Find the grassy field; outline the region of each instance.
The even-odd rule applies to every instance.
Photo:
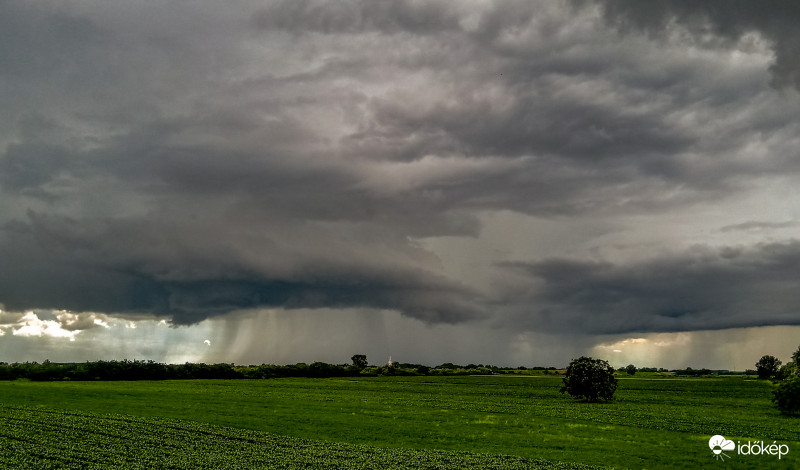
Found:
[[[85,419],[97,419],[99,413],[181,421],[186,427],[212,425],[225,432],[260,432],[269,437],[282,436],[355,446],[379,447],[381,452],[444,451],[518,456],[522,458],[624,468],[793,468],[800,466],[800,420],[780,416],[770,402],[770,383],[736,377],[713,379],[622,379],[614,402],[605,404],[581,403],[559,393],[560,379],[556,377],[406,377],[327,379],[285,379],[242,381],[89,382],[0,382],[0,402],[8,412],[26,413],[39,408],[43,417],[50,409],[91,414]],[[707,445],[709,437],[719,433],[732,440],[788,443],[792,451],[780,460],[772,456],[733,456],[724,462],[716,462]],[[397,465],[372,463],[360,468],[393,468]],[[147,443],[148,434],[137,431]]]

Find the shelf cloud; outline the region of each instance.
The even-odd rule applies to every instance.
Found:
[[[0,283],[0,302],[8,312],[57,311],[131,319],[149,316],[178,326],[225,319],[242,310],[391,312],[424,324],[585,336],[574,343],[585,349],[595,335],[706,330],[797,324],[798,211],[792,197],[800,179],[800,70],[797,2],[579,1],[562,2],[394,1],[181,3],[56,1],[0,2]]]

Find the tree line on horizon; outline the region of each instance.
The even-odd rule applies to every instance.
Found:
[[[393,363],[381,366],[370,366],[364,361],[354,359],[352,364],[331,364],[320,362],[285,365],[262,364],[244,366],[226,363],[207,364],[201,363],[167,364],[149,360],[102,360],[80,363],[28,362],[11,364],[0,362],[0,380],[12,380],[25,379],[35,381],[54,381],[67,380],[90,381],[119,380],[169,380],[192,379],[261,379],[294,377],[317,378],[371,376],[454,375],[486,375],[511,373],[530,369],[524,367],[514,369],[480,364],[459,365],[447,363],[432,367],[419,364]],[[556,367],[534,367],[529,370],[538,370],[555,373]]]
[[[365,355],[357,354],[351,358],[352,364],[331,364],[320,362],[285,365],[264,364],[243,366],[225,363],[208,364],[202,363],[167,364],[149,360],[102,360],[79,363],[56,363],[46,360],[41,363],[36,362],[10,363],[0,362],[0,380],[60,381],[65,380],[90,381],[119,380],[169,380],[192,379],[262,379],[292,377],[321,378],[371,376],[430,376],[524,374],[533,371],[546,374],[561,373],[565,370],[554,367],[502,367],[480,364],[459,365],[447,362],[434,367],[419,364],[393,363],[377,366],[368,364]],[[658,372],[694,376],[735,374],[726,370],[692,369],[637,368],[631,365],[618,370],[632,375],[637,372]],[[747,371],[747,375],[755,375],[757,371]]]

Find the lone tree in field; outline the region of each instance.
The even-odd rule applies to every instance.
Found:
[[[625,369],[628,375],[635,375],[636,371],[637,373],[637,369],[633,364],[629,364]]]
[[[358,367],[359,369],[363,369],[367,367],[368,364],[366,355],[360,354],[356,354],[351,357],[352,362],[354,366]]]
[[[758,377],[762,379],[766,379],[772,377],[776,375],[781,364],[781,361],[775,357],[770,355],[764,355],[755,365],[758,373]]]
[[[583,356],[569,363],[563,382],[564,386],[560,389],[561,393],[568,393],[574,397],[582,398],[590,402],[596,402],[614,399],[613,395],[617,387],[617,380],[614,376],[614,370],[607,361]]]

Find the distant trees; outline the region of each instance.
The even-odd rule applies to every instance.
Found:
[[[360,354],[356,354],[351,357],[351,358],[353,366],[357,367],[359,369],[363,369],[367,367],[368,366],[367,357],[366,355]]]
[[[675,375],[680,376],[693,376],[693,377],[710,375],[714,372],[711,370],[706,368],[700,369],[694,369],[690,367],[686,367],[685,369],[678,369],[674,370]]]
[[[70,380],[74,381],[196,379],[265,379],[289,377],[308,377],[312,378],[335,377],[374,377],[384,375],[401,376],[416,375],[444,376],[510,374],[520,372],[514,369],[478,364],[475,369],[447,363],[442,367],[430,367],[426,365],[394,362],[390,365],[368,367],[365,355],[353,355],[353,364],[330,364],[322,362],[289,364],[285,365],[264,364],[258,365],[210,364],[199,363],[165,364],[153,361],[131,360],[115,360],[74,363],[29,362],[11,364],[0,362],[0,380],[11,380],[24,379],[38,381],[53,381]]]
[[[635,375],[637,371],[637,369],[633,364],[629,364],[629,365],[625,367],[625,369],[628,375]]]
[[[572,361],[567,368],[563,382],[564,386],[560,389],[561,393],[569,393],[572,397],[582,398],[590,402],[612,400],[617,387],[617,380],[614,376],[614,370],[607,361],[583,356]]]
[[[781,364],[781,361],[775,357],[770,355],[763,355],[755,365],[759,378],[764,379],[770,378],[776,375]]]
[[[116,360],[58,364],[47,360],[40,364],[32,362],[8,364],[0,363],[0,380],[6,380],[27,379],[37,381],[72,380],[153,380],[176,379],[217,379],[244,378],[243,374],[231,364],[195,364],[191,363],[167,365],[153,361],[129,360]]]
[[[366,355],[357,354],[351,357],[352,363],[329,364],[321,362],[280,365],[269,364],[249,365],[191,363],[179,364],[164,364],[149,360],[103,360],[81,363],[28,362],[11,364],[0,362],[0,380],[27,379],[37,381],[70,380],[74,381],[123,380],[206,379],[264,379],[288,377],[372,377],[384,375],[458,376],[508,374],[519,375],[549,375],[567,373],[554,367],[521,367],[511,368],[480,364],[461,365],[446,363],[434,367],[418,364],[393,362],[391,367],[387,365],[368,366]],[[611,399],[616,388],[616,382],[610,373],[602,380],[595,380],[587,370],[599,377],[603,376],[595,368],[613,372],[606,361],[583,357],[572,361],[561,392],[593,401]],[[677,376],[731,375],[731,371],[688,368],[668,371],[662,368],[636,367],[631,364],[617,369],[620,374],[639,372],[670,372]],[[796,362],[791,360],[769,376],[776,380],[785,380],[800,376]],[[601,390],[605,387],[605,392],[583,392],[586,373],[590,382],[596,381]],[[756,375],[758,371],[748,370],[746,375]],[[591,368],[583,362],[590,362]]]

